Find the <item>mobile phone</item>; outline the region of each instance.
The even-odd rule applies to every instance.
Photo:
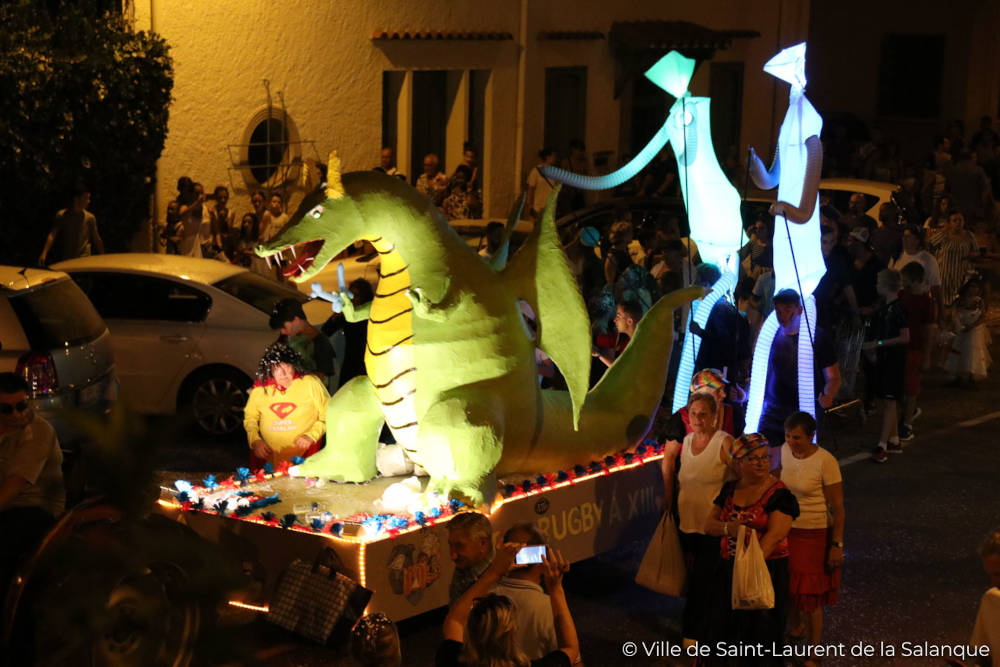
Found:
[[[535,564],[539,564],[543,562],[543,558],[546,554],[546,545],[537,545],[535,546],[526,546],[521,548],[516,555],[515,560],[515,564],[520,565]]]

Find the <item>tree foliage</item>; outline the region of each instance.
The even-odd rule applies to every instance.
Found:
[[[173,80],[172,64],[165,40],[154,34],[134,30],[123,17],[65,5],[50,13],[36,3],[22,1],[0,6],[0,100],[0,200],[2,234],[0,244],[0,263],[34,263],[57,210],[69,206],[74,185],[84,183],[92,192],[91,207],[108,251],[125,251],[135,233],[149,217],[149,200],[153,191],[156,162],[164,148]]]

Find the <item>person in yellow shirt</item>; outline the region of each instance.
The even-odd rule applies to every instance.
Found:
[[[267,348],[259,364],[255,382],[244,410],[244,426],[251,451],[250,464],[252,469],[258,469],[268,462],[275,466],[296,456],[307,457],[319,450],[325,430],[326,406],[330,396],[320,380],[306,371],[302,358],[283,343],[275,343]]]

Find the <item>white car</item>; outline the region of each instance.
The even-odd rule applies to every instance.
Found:
[[[308,320],[321,323],[332,313],[328,303],[307,301],[306,295],[237,266],[215,260],[141,253],[98,255],[60,262],[53,267],[68,273],[85,292],[108,325],[121,388],[121,398],[132,409],[142,414],[169,415],[178,413],[190,418],[204,432],[216,435],[232,434],[242,427],[243,407],[263,350],[278,337],[269,327],[269,317],[277,300],[291,296],[303,302]]]
[[[78,433],[64,422],[59,411],[64,408],[77,408],[96,413],[106,412],[115,396],[116,388],[111,338],[107,326],[85,295],[65,273],[28,267],[0,266],[0,372],[15,372],[26,379],[31,390],[32,403],[55,427],[62,446],[66,447],[78,439]]]
[[[901,188],[897,184],[860,179],[834,178],[836,179],[822,179],[819,188],[821,198],[825,196],[838,211],[845,212],[849,210],[849,204],[850,196],[854,193],[860,193],[865,195],[867,205],[866,214],[877,220],[880,205],[891,201],[893,193]]]

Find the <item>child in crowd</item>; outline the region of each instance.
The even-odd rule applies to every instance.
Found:
[[[166,224],[161,234],[166,246],[165,250],[166,254],[179,254],[179,247],[183,234],[183,226],[180,214],[180,204],[176,201],[172,201],[167,204],[166,217]]]
[[[364,616],[358,620],[352,630],[349,647],[350,653],[355,663],[361,667],[398,667],[401,663],[401,656],[398,632],[394,623],[384,613],[378,612]]]
[[[917,398],[919,394],[922,376],[923,361],[927,354],[931,339],[931,329],[936,321],[935,302],[930,293],[924,290],[923,284],[925,273],[924,267],[920,262],[914,261],[904,265],[900,271],[902,288],[898,298],[907,311],[907,327],[910,333],[910,338],[906,348],[904,379],[904,397],[900,422],[900,441],[910,441],[914,437],[912,422],[919,413],[916,407]]]
[[[901,284],[900,273],[891,269],[884,269],[877,274],[877,292],[882,301],[873,316],[870,331],[870,339],[862,344],[862,350],[868,357],[874,370],[875,395],[883,412],[883,422],[880,440],[872,455],[872,461],[884,464],[888,458],[887,453],[900,453],[902,449],[899,439],[898,427],[899,404],[903,398],[906,351],[910,338],[905,307],[898,299]]]
[[[955,335],[943,367],[952,379],[949,386],[975,388],[975,381],[985,378],[992,362],[987,346],[988,333],[984,324],[987,307],[982,295],[983,290],[981,281],[976,274],[960,288],[958,297],[954,304],[952,326]]]

